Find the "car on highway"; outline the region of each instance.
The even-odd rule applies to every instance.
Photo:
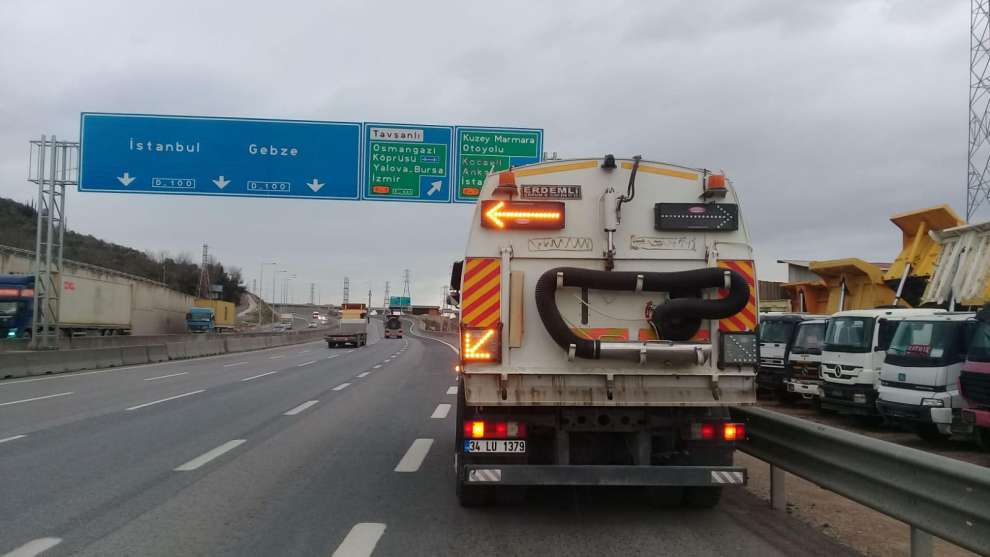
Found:
[[[311,321],[307,323],[307,328],[317,328],[319,324],[315,321]]]

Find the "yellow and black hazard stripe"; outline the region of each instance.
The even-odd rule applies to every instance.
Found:
[[[735,271],[745,277],[750,287],[749,301],[742,311],[734,315],[719,321],[719,330],[725,332],[750,331],[755,330],[757,323],[757,298],[755,269],[754,262],[750,260],[719,260],[718,264],[719,268],[728,269]],[[721,290],[722,296],[727,295],[727,291]]]
[[[496,258],[466,258],[464,265],[461,311],[461,320],[462,326],[474,328],[485,328],[495,326],[500,321],[500,301],[501,277],[500,260]]]

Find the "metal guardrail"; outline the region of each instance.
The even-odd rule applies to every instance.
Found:
[[[771,501],[775,509],[784,506],[784,470],[808,480],[820,486],[911,525],[911,555],[932,555],[932,535],[980,554],[990,554],[990,469],[913,449],[760,408],[740,407],[731,409],[734,418],[746,423],[748,439],[738,445],[738,449],[771,464]]]

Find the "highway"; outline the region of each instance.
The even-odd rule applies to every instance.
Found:
[[[454,353],[445,343],[407,334],[403,340],[382,340],[378,322],[365,348],[330,350],[321,342],[201,359],[0,382],[0,555],[163,555],[298,556],[417,555],[815,555],[850,555],[850,551],[742,490],[731,490],[715,510],[653,509],[634,490],[603,493],[560,489],[533,490],[529,499],[483,509],[462,509],[455,500],[452,462],[455,394]]]

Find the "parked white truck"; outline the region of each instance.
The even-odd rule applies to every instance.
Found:
[[[789,363],[784,381],[784,387],[789,396],[797,396],[820,404],[820,389],[823,382],[821,375],[821,364],[828,319],[812,319],[803,321],[797,324],[794,335],[794,340],[788,352]]]
[[[643,486],[659,502],[708,507],[717,504],[723,487],[746,483],[746,470],[733,464],[734,443],[744,437],[744,425],[731,422],[728,408],[756,403],[755,373],[758,356],[754,257],[735,191],[723,176],[700,169],[608,156],[603,158],[545,162],[490,175],[484,183],[471,225],[463,265],[455,265],[451,283],[460,286],[461,344],[457,394],[455,460],[457,494],[462,506],[488,503],[496,489],[536,485],[573,486]]]
[[[934,315],[945,311],[936,309],[912,309],[892,308],[890,309],[852,310],[835,313],[829,319],[821,362],[821,372],[824,382],[821,386],[821,408],[844,414],[868,417],[879,417],[876,405],[880,372],[887,350],[899,322],[905,319]]]
[[[912,431],[925,440],[936,440],[949,437],[953,434],[967,435],[972,433],[972,426],[962,421],[963,400],[959,388],[960,373],[965,362],[970,339],[976,327],[975,313],[946,313],[903,320],[898,324],[881,369],[877,406],[886,421]]]

